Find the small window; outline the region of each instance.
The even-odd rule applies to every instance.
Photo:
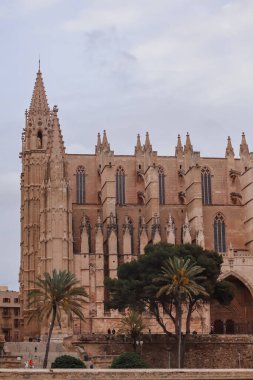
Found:
[[[85,202],[85,170],[83,166],[79,166],[77,169],[76,176],[76,183],[77,199],[77,203],[80,204],[84,204]]]
[[[3,303],[10,303],[10,298],[3,298]]]
[[[42,149],[43,148],[42,141],[42,132],[40,131],[38,131],[37,136],[37,140],[36,144],[37,144],[36,148],[38,149]]]
[[[226,248],[225,229],[225,223],[223,215],[220,213],[219,213],[215,216],[214,223],[214,243],[215,251],[219,252],[220,253],[224,253],[226,252]]]
[[[19,298],[14,298],[14,303],[19,303]]]
[[[19,319],[14,319],[14,328],[19,328],[20,324],[20,323]]]

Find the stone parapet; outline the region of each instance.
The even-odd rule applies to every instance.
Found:
[[[2,369],[0,372],[0,379],[9,380],[21,380],[25,379],[38,380],[66,380],[117,380],[119,379],[134,380],[138,379],[143,380],[163,380],[167,379],[174,380],[231,380],[253,380],[253,370],[218,370],[214,369],[198,370],[190,369],[174,370],[155,370],[151,369],[145,370],[98,370],[94,369],[90,370],[6,370]]]

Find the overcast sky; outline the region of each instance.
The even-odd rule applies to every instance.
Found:
[[[137,132],[144,139],[145,131],[149,131],[153,149],[162,155],[173,155],[178,132],[185,141],[185,133],[189,131],[194,150],[199,150],[202,156],[224,156],[227,136],[231,135],[235,151],[238,156],[241,132],[245,131],[251,151],[253,147],[253,0],[0,0],[0,97],[1,105],[0,126],[1,130],[0,149],[0,205],[0,284],[6,284],[12,289],[18,289],[19,249],[19,213],[20,201],[19,188],[21,135],[24,124],[24,112],[29,106],[38,66],[39,55],[50,108],[57,103],[63,135],[68,152],[93,153],[97,132],[106,129],[110,144],[115,153],[133,154]]]

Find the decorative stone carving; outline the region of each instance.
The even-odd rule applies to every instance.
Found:
[[[190,232],[191,230],[191,228],[188,217],[188,216],[187,212],[185,216],[185,221],[183,225],[183,243],[185,244],[187,243],[191,244],[192,240]]]
[[[176,237],[175,236],[175,225],[173,220],[172,219],[171,214],[169,214],[169,216],[167,224],[165,228],[166,229],[167,243],[171,244],[175,244]]]

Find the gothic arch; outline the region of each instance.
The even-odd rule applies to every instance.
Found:
[[[125,172],[122,166],[119,166],[116,171],[116,201],[117,205],[121,206],[125,205]]]
[[[81,165],[77,167],[76,174],[76,195],[77,199],[76,200],[78,204],[84,204],[85,202],[85,175],[86,175],[84,166]]]
[[[202,202],[204,205],[208,205],[212,204],[212,195],[211,176],[211,171],[207,166],[203,166],[201,170],[201,180],[202,198]]]
[[[249,279],[243,275],[236,271],[232,270],[229,271],[224,273],[220,275],[219,280],[224,280],[228,278],[229,277],[233,277],[237,279],[242,282],[249,291],[253,299],[253,284],[250,283]]]
[[[221,253],[225,253],[226,251],[226,228],[225,219],[224,215],[220,212],[217,212],[214,217],[213,227],[214,235],[214,248],[217,252]]]
[[[163,167],[159,165],[158,168],[158,174],[159,192],[159,202],[161,205],[165,204],[165,176]]]

